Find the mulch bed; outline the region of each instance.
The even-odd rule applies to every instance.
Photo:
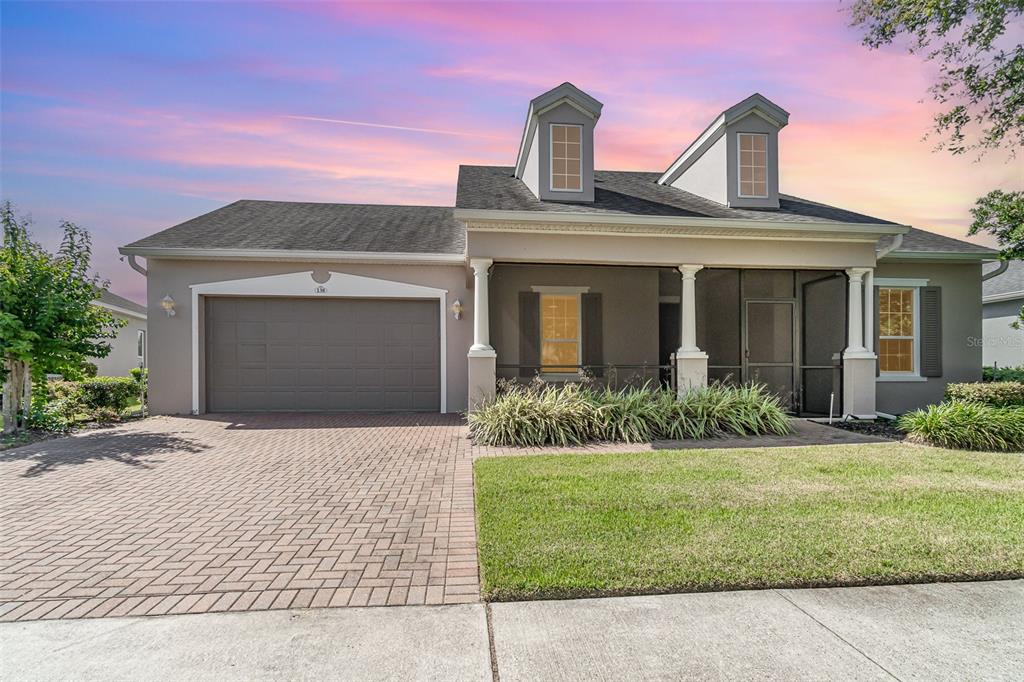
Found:
[[[904,440],[908,434],[897,428],[893,420],[880,418],[873,421],[867,420],[835,421],[830,425],[833,427],[862,434],[884,438],[896,441]]]

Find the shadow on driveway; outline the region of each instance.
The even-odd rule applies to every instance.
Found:
[[[11,449],[0,453],[0,465],[21,461],[31,462],[31,466],[20,475],[24,477],[34,477],[52,472],[62,467],[75,466],[108,460],[129,466],[147,469],[163,461],[152,457],[167,453],[198,453],[209,447],[194,440],[165,433],[150,431],[135,432],[115,429],[99,431],[65,438],[44,441],[36,444]]]

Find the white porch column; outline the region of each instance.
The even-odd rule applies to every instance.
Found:
[[[473,312],[474,334],[473,343],[468,352],[468,406],[470,411],[494,397],[496,386],[496,353],[489,343],[489,271],[493,263],[493,259],[470,259],[470,265],[474,274],[474,301]]]
[[[683,393],[695,388],[707,385],[708,373],[708,355],[700,350],[696,342],[696,313],[695,278],[698,271],[702,269],[703,265],[687,264],[677,266],[682,276],[680,346],[676,353],[677,377],[678,392]]]
[[[863,284],[863,276],[869,270],[865,268],[851,268],[846,271],[849,277],[848,314],[848,340],[847,353],[853,353],[868,352],[863,343],[864,333]]]
[[[875,352],[874,343],[874,320],[875,316],[874,305],[875,295],[874,297],[873,269],[869,269],[864,275],[864,346],[870,352]]]
[[[474,274],[474,342],[470,349],[472,353],[480,351],[489,351],[494,354],[494,350],[489,343],[489,271],[493,263],[493,259],[470,259],[470,265]]]
[[[876,355],[865,346],[865,332],[870,329],[873,336],[873,302],[866,307],[863,302],[865,287],[865,275],[870,276],[873,271],[869,268],[851,268],[846,271],[849,277],[848,323],[849,327],[848,345],[843,354],[843,414],[861,418],[876,418],[876,386],[875,375]],[[866,321],[866,310],[871,316],[871,324]]]

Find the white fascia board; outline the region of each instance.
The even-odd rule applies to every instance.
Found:
[[[515,177],[521,180],[525,169],[527,156],[533,137],[536,133],[537,124],[537,117],[534,112],[533,104],[531,103],[528,110],[527,118],[523,133],[515,167]]]
[[[669,185],[676,180],[699,149],[707,142],[721,134],[725,126],[725,117],[723,113],[716,118],[695,141],[688,145],[680,155],[656,182],[662,185]]]
[[[115,313],[143,320],[148,319],[146,314],[124,308],[100,301],[94,301],[92,304],[98,307],[103,308]]]
[[[464,254],[333,251],[273,249],[176,248],[149,247],[120,247],[119,252],[124,255],[133,255],[158,258],[202,260],[270,260],[399,264],[441,265],[460,264],[466,260]]]
[[[537,211],[509,211],[474,209],[456,209],[453,216],[462,222],[479,221],[521,222],[526,229],[532,224],[579,224],[629,226],[640,228],[647,227],[675,227],[681,230],[692,229],[757,229],[766,231],[836,233],[874,235],[887,235],[904,234],[910,230],[909,226],[892,224],[782,221],[766,221],[746,219],[663,216],[647,216]],[[478,229],[472,225],[467,225],[467,229]]]
[[[1014,291],[997,294],[987,295],[982,297],[982,303],[992,303],[1020,299],[1024,299],[1024,290]]]
[[[991,261],[998,260],[999,254],[996,252],[989,253],[967,252],[929,251],[893,251],[880,260],[887,261],[912,260],[943,260],[966,261]]]

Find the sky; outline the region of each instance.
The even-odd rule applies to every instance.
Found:
[[[663,171],[721,110],[758,91],[790,112],[790,125],[779,134],[781,191],[963,239],[974,199],[992,189],[1024,188],[1024,163],[1005,154],[950,156],[924,138],[936,109],[926,93],[936,67],[898,46],[875,51],[862,46],[841,2],[478,2],[474,3],[0,2],[0,190],[22,213],[32,216],[36,238],[54,247],[61,219],[76,222],[92,231],[95,266],[116,293],[143,302],[146,282],[117,255],[117,247],[239,199],[453,205],[458,164],[513,165],[529,99],[568,80],[605,104],[594,142],[597,168]]]

